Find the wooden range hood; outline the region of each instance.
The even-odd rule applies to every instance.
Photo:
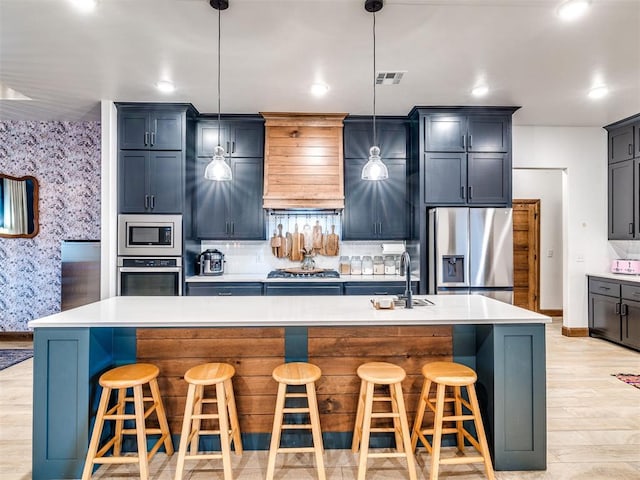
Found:
[[[343,144],[343,123],[346,113],[330,114],[304,113],[280,113],[260,112],[265,119],[264,201],[263,206],[267,209],[344,209]]]

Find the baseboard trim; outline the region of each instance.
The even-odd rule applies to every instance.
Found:
[[[563,310],[561,309],[541,309],[540,308],[539,313],[553,317],[562,317],[563,315]]]
[[[0,341],[33,341],[33,332],[28,332],[17,331],[13,332],[0,332]]]
[[[562,326],[562,335],[569,337],[589,337],[589,329],[586,327],[570,327]]]

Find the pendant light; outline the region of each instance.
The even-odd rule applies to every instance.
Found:
[[[207,166],[204,173],[206,179],[214,181],[228,181],[232,180],[232,171],[230,167],[226,162],[224,158],[225,154],[225,150],[220,144],[220,125],[221,121],[220,110],[220,82],[221,72],[220,68],[221,20],[221,10],[228,8],[228,0],[210,0],[210,5],[218,11],[218,50],[217,54],[218,64],[217,95],[218,133],[218,144],[214,149],[214,154],[212,160]]]
[[[372,181],[385,180],[389,176],[387,167],[381,160],[380,153],[380,149],[377,143],[376,124],[376,32],[375,13],[383,8],[383,0],[365,0],[365,9],[373,14],[373,146],[371,146],[369,153],[369,158],[362,170],[361,179]]]

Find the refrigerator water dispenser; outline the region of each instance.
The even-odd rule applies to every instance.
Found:
[[[465,255],[442,255],[441,259],[442,263],[442,277],[443,283],[464,283],[465,281],[464,269]]]

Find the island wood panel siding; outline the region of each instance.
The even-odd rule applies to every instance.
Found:
[[[346,114],[303,114],[281,113],[261,113],[265,119],[264,207],[265,208],[344,208],[343,140],[343,120]]]
[[[232,380],[238,412],[241,431],[246,433],[269,432],[272,426],[277,388],[277,384],[272,377],[272,369],[284,362],[284,328],[210,328],[188,329],[137,329],[137,361],[156,364],[160,368],[159,385],[165,406],[171,431],[177,435],[181,430],[188,384],[183,379],[184,373],[190,368],[199,364],[211,362],[224,362],[233,365],[236,371]],[[215,387],[209,387],[211,395],[215,396]]]
[[[419,327],[347,327],[343,328],[313,327],[308,329],[309,362],[318,365],[322,371],[322,376],[316,384],[322,429],[326,432],[351,432],[354,426],[360,380],[356,373],[357,368],[365,362],[383,361],[395,364],[405,369],[408,375],[402,385],[410,424],[413,420],[423,382],[421,368],[426,363],[434,361],[451,361],[453,353],[452,326],[421,326]],[[389,405],[381,405],[376,401],[375,409],[387,410]],[[425,422],[433,421],[433,413],[426,412]]]

